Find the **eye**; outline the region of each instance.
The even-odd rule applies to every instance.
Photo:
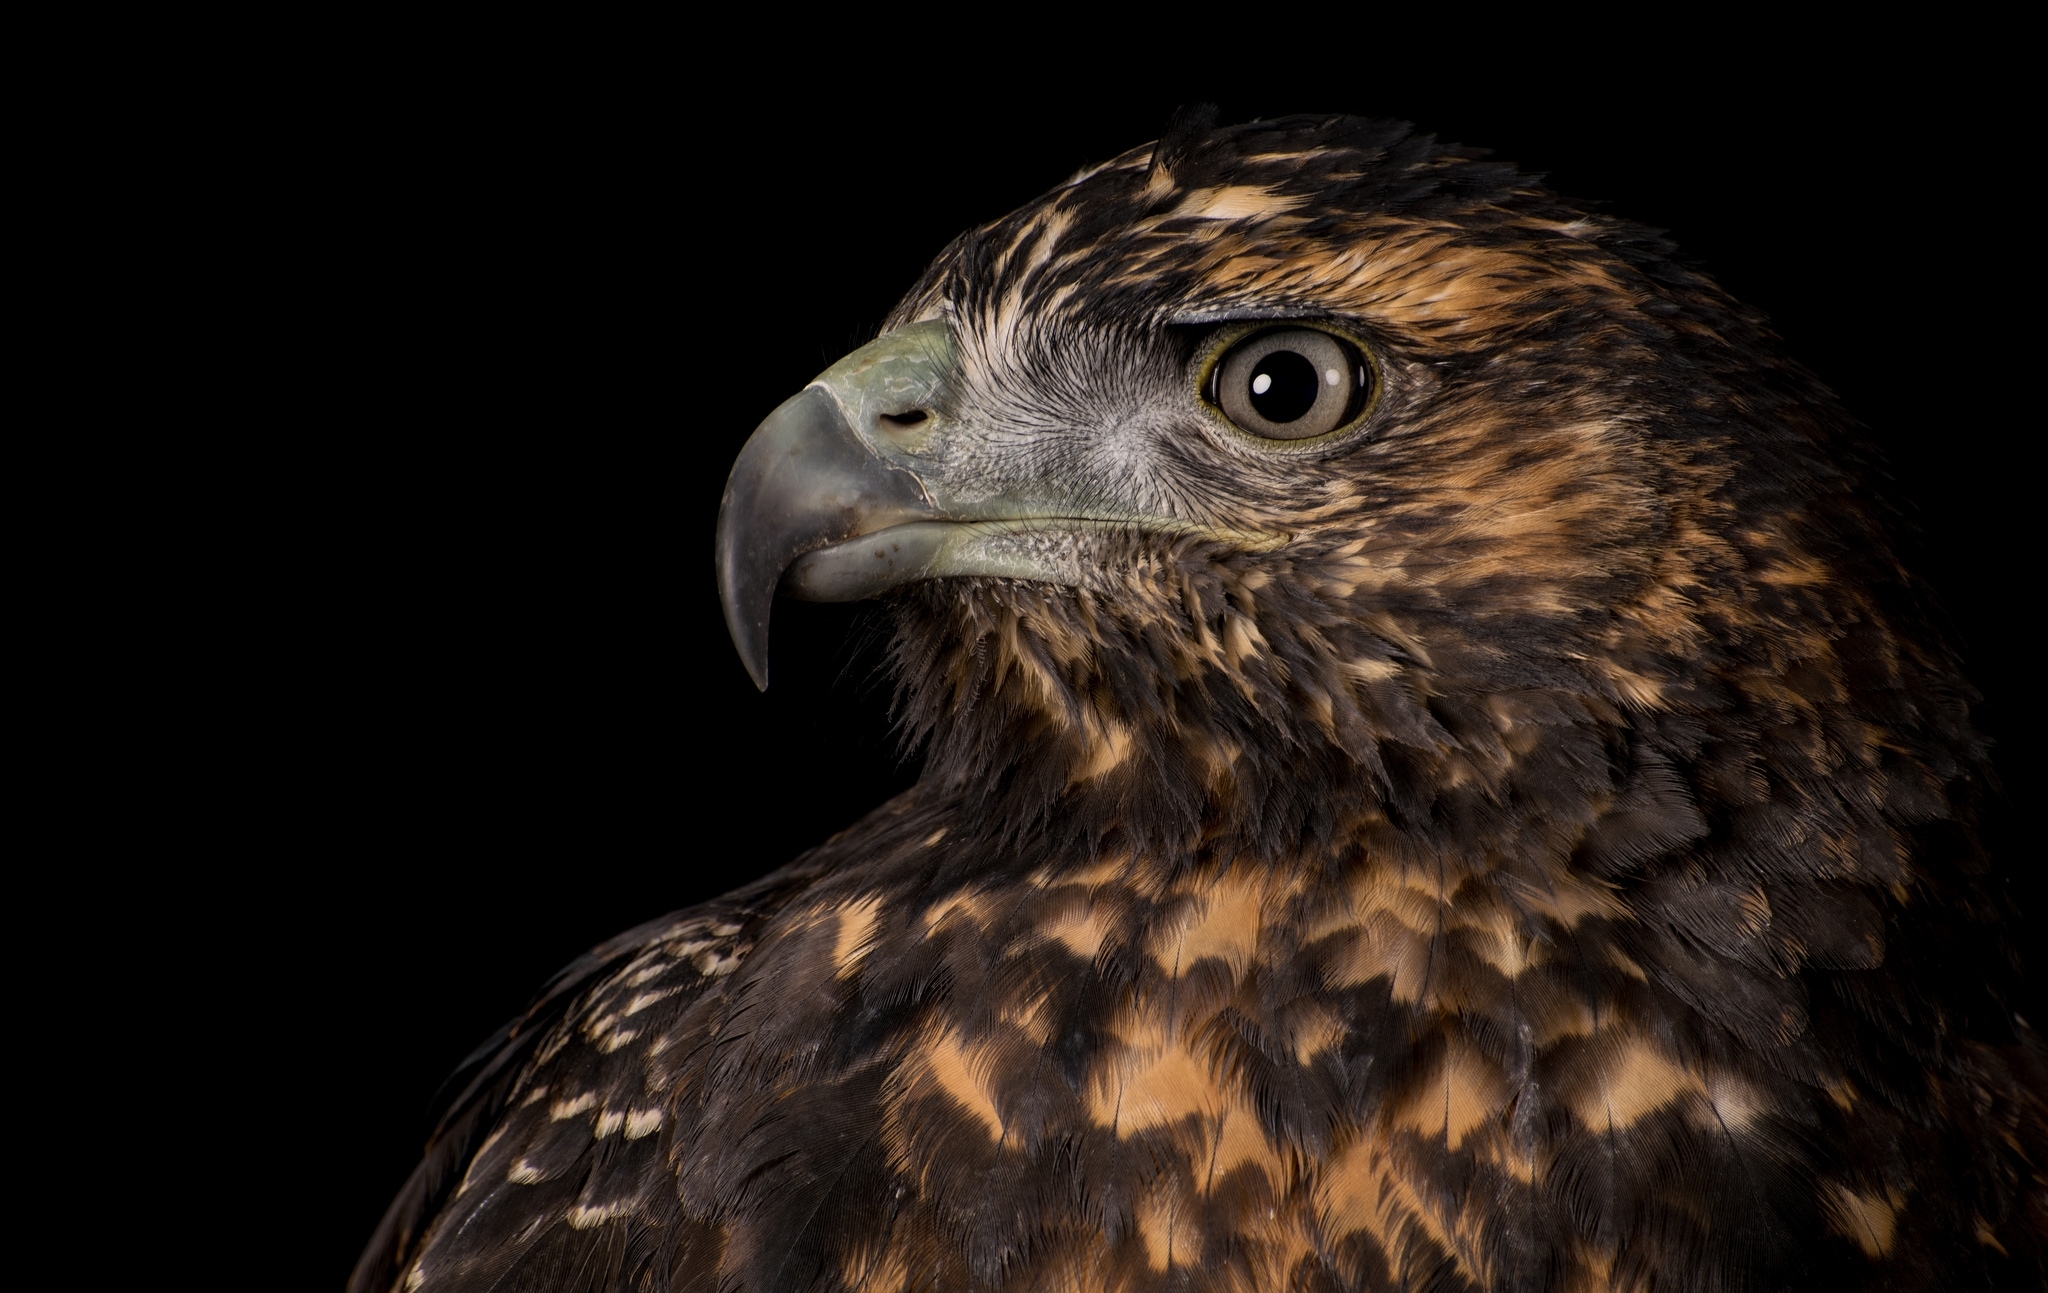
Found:
[[[1308,328],[1290,328],[1254,334],[1237,343],[1213,366],[1205,396],[1239,428],[1258,437],[1279,440],[1299,440],[1327,434],[1351,423],[1367,406],[1374,382],[1372,369],[1355,345],[1328,333]]]

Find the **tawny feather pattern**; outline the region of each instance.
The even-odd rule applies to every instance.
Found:
[[[1573,209],[1532,180],[1391,123],[1305,118],[1216,129],[1196,118],[948,247],[884,328],[942,322],[955,350],[906,462],[935,498],[1084,500],[1115,523],[1069,524],[1050,511],[1002,540],[1046,577],[924,577],[890,591],[902,718],[928,769],[916,788],[753,888],[621,937],[576,966],[470,1070],[470,1082],[358,1270],[358,1289],[994,1290],[1805,1289],[2039,1287],[2048,1217],[2043,1046],[2004,1003],[2017,969],[1975,820],[1989,773],[1960,670],[1914,577],[1898,563],[1852,422],[1749,312],[1639,226]],[[1200,408],[1194,370],[1216,330],[1251,320],[1314,322],[1363,345],[1377,385],[1361,425],[1327,440],[1259,445]]]

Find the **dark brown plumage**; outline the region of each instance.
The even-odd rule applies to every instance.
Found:
[[[2015,966],[1974,824],[1987,773],[1959,668],[1906,568],[1848,418],[1749,313],[1641,228],[1573,209],[1511,168],[1458,155],[1397,124],[1305,118],[1220,129],[1197,117],[949,247],[870,345],[765,422],[728,491],[720,560],[737,640],[762,668],[768,593],[891,598],[902,717],[928,758],[919,786],[760,884],[622,936],[575,966],[465,1072],[463,1092],[357,1271],[358,1289],[1713,1289],[2038,1287],[2048,1222],[2042,1044],[2006,1006]],[[1300,440],[1249,435],[1223,415],[1215,382],[1238,347],[1296,328],[1324,335],[1359,363],[1336,429]]]

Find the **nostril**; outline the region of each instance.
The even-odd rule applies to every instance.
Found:
[[[899,414],[881,414],[879,420],[892,427],[900,429],[917,426],[926,420],[929,416],[925,410],[913,409]]]

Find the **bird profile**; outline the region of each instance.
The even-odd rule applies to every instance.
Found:
[[[867,343],[767,414],[732,468],[717,525],[717,580],[735,647],[765,688],[775,598],[884,602],[899,723],[925,759],[917,785],[761,881],[619,936],[572,965],[456,1075],[453,1101],[352,1277],[351,1290],[1084,1291],[2038,1289],[2048,1260],[2048,1049],[2009,1004],[2019,982],[2012,921],[1977,824],[1991,774],[1966,683],[1853,420],[1749,310],[1641,225],[1575,207],[1516,169],[1395,122],[1307,116],[1227,126],[1196,109],[1165,133],[952,242]]]

